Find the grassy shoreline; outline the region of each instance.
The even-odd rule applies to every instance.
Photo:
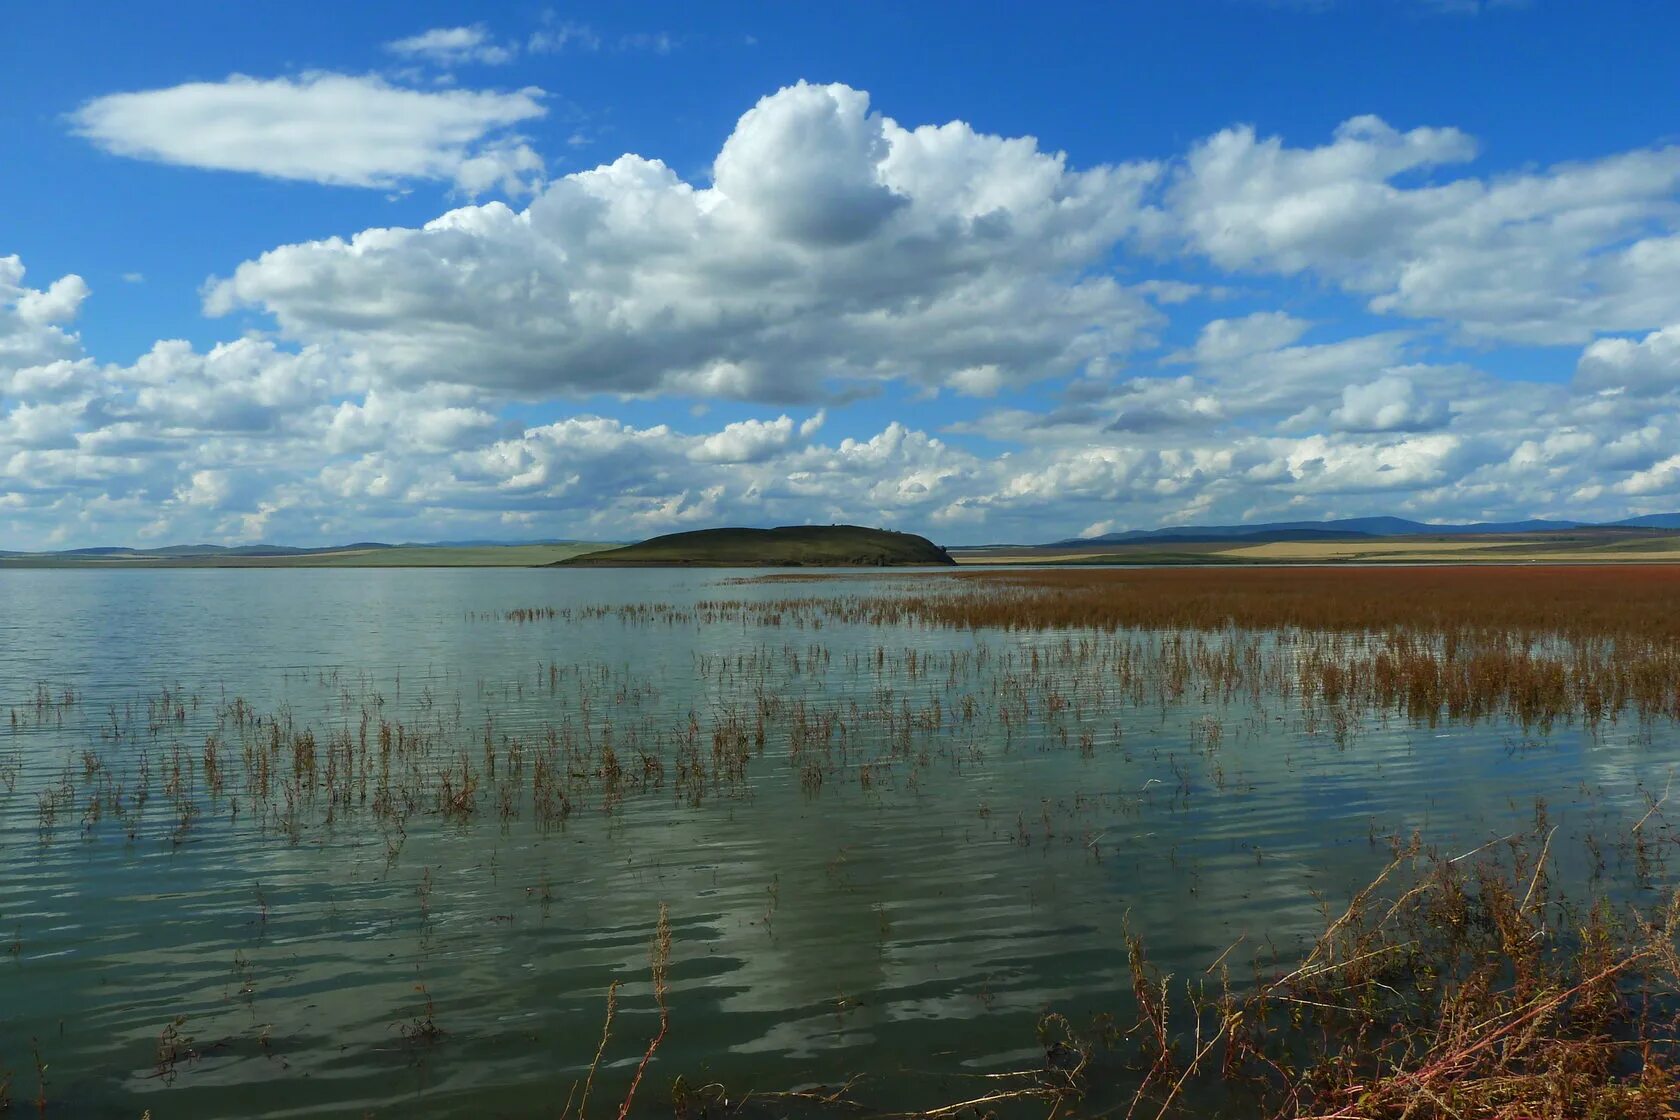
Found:
[[[1509,564],[1573,562],[1603,564],[1680,562],[1680,535],[1663,531],[1591,532],[1565,532],[1426,537],[1414,536],[1254,542],[1239,539],[1177,542],[1144,541],[1112,545],[958,547],[950,551],[959,564],[1015,564],[1069,566],[1125,566],[1347,564],[1372,563],[1434,564],[1447,563]]]
[[[1143,541],[1121,544],[951,546],[942,553],[921,537],[838,525],[777,530],[705,530],[623,546],[620,542],[572,542],[533,544],[360,546],[301,551],[252,553],[190,549],[122,552],[0,553],[0,571],[12,568],[131,570],[191,568],[334,568],[606,566],[655,567],[871,566],[884,560],[890,565],[955,562],[957,566],[992,566],[1114,568],[1140,567],[1443,566],[1472,564],[1486,566],[1680,564],[1680,533],[1657,530],[1543,532],[1461,536],[1372,537],[1290,541]],[[776,533],[839,533],[833,540],[813,541],[776,538]]]

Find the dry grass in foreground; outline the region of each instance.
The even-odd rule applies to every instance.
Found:
[[[1415,837],[1339,914],[1327,910],[1325,931],[1288,971],[1266,964],[1250,939],[1241,939],[1197,976],[1165,976],[1149,965],[1144,940],[1128,931],[1124,939],[1133,977],[1132,1010],[1127,1017],[1101,1017],[1084,1029],[1051,1011],[1039,1025],[1042,1067],[975,1077],[975,1092],[946,1106],[901,1112],[881,1110],[893,1089],[855,1079],[842,1088],[729,1100],[719,1085],[693,1091],[676,1082],[674,1101],[677,1117],[747,1116],[998,1117],[1252,1117],[1273,1120],[1671,1120],[1680,1117],[1680,1081],[1676,1081],[1680,893],[1648,909],[1618,908],[1606,899],[1571,900],[1551,884],[1553,830],[1539,811],[1534,832],[1451,858],[1424,853]],[[1252,968],[1252,981],[1233,979]]]
[[[1164,1116],[1190,1078],[1213,1073],[1252,1086],[1261,1115],[1325,1119],[1478,1117],[1543,1120],[1674,1117],[1674,1028],[1680,895],[1647,912],[1618,911],[1604,898],[1572,903],[1549,883],[1551,830],[1541,814],[1534,835],[1489,859],[1423,857],[1414,841],[1332,921],[1297,968],[1236,997],[1222,963],[1207,970],[1219,979],[1217,996],[1198,1001],[1191,1043],[1176,1046],[1169,1028],[1170,984],[1147,969],[1140,941],[1131,942],[1144,1052],[1153,1063],[1137,1102],[1162,1100],[1143,1114]]]

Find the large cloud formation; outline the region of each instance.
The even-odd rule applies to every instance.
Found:
[[[101,145],[147,158],[360,185],[433,178],[530,199],[461,206],[426,224],[277,247],[208,285],[205,310],[251,329],[208,350],[165,339],[127,365],[88,356],[74,328],[91,294],[74,274],[32,286],[18,257],[0,258],[0,523],[17,544],[491,535],[623,537],[700,523],[852,520],[928,531],[947,541],[1029,540],[1157,522],[1393,512],[1424,516],[1613,515],[1680,507],[1680,149],[1656,147],[1496,177],[1470,174],[1479,146],[1454,128],[1399,129],[1359,116],[1314,148],[1233,126],[1168,159],[1082,167],[1030,139],[986,135],[961,122],[908,128],[875,111],[861,90],[799,83],[765,98],[742,115],[700,182],[636,154],[540,185],[524,172],[480,175],[469,166],[540,108],[540,95],[409,90],[377,80],[321,75],[271,82],[248,79],[94,102],[77,120]],[[332,97],[415,97],[404,135],[359,151],[359,124]],[[259,150],[280,119],[333,136],[318,152]],[[169,132],[231,96],[257,105],[196,136]],[[413,44],[410,53],[483,47],[471,35]],[[1478,367],[1514,342],[1497,375]],[[953,396],[974,398],[955,420],[944,409]]]
[[[372,375],[407,384],[464,383],[521,396],[673,393],[796,404],[893,378],[980,394],[1068,373],[1128,351],[1156,319],[1147,301],[1093,267],[1146,217],[1140,198],[1158,171],[1148,164],[1075,171],[1031,142],[982,135],[961,124],[908,130],[871,111],[866,94],[843,87],[799,84],[765,99],[744,115],[716,158],[709,188],[686,183],[659,161],[633,156],[555,181],[522,212],[497,203],[454,210],[419,229],[386,229],[278,248],[242,265],[212,289],[206,305],[213,315],[251,306],[271,314],[287,337],[342,348]]]

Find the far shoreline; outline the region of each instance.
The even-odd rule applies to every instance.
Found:
[[[883,537],[922,542],[940,555],[936,566],[945,571],[983,567],[1105,567],[1482,566],[1680,564],[1680,532],[1577,533],[1553,532],[1343,538],[1324,540],[1265,540],[1139,541],[1120,544],[1073,542],[1057,545],[939,545],[910,535],[871,530]],[[860,562],[862,554],[823,550],[791,550],[776,556],[760,554],[749,564],[732,555],[645,555],[645,547],[670,537],[630,546],[618,541],[372,545],[296,550],[264,545],[244,551],[213,551],[204,546],[151,550],[92,549],[67,552],[0,552],[0,570],[150,571],[195,569],[342,570],[346,569],[604,567],[644,570],[666,568],[787,571],[843,568],[858,572],[909,571],[923,554],[905,553],[884,564]],[[613,563],[590,559],[596,554],[616,554]]]

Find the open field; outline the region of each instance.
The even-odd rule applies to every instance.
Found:
[[[392,548],[356,549],[268,556],[230,555],[184,556],[75,555],[58,553],[0,556],[0,568],[86,568],[121,569],[224,568],[522,567],[541,566],[612,546],[604,543],[580,542],[560,544],[456,547],[402,546]]]
[[[1382,561],[1391,562],[1501,562],[1596,561],[1639,562],[1680,560],[1680,535],[1655,538],[1645,535],[1607,540],[1600,538],[1509,537],[1427,540],[1394,539],[1365,542],[1272,542],[1229,549],[1220,554],[1228,558],[1267,563],[1290,562]]]
[[[1680,562],[1680,534],[1664,531],[1592,531],[1472,536],[1365,538],[1245,543],[1241,539],[1207,542],[1140,541],[1132,544],[956,549],[951,554],[960,564],[1122,564],[1143,565],[1208,564],[1447,563],[1575,562],[1580,563]]]

